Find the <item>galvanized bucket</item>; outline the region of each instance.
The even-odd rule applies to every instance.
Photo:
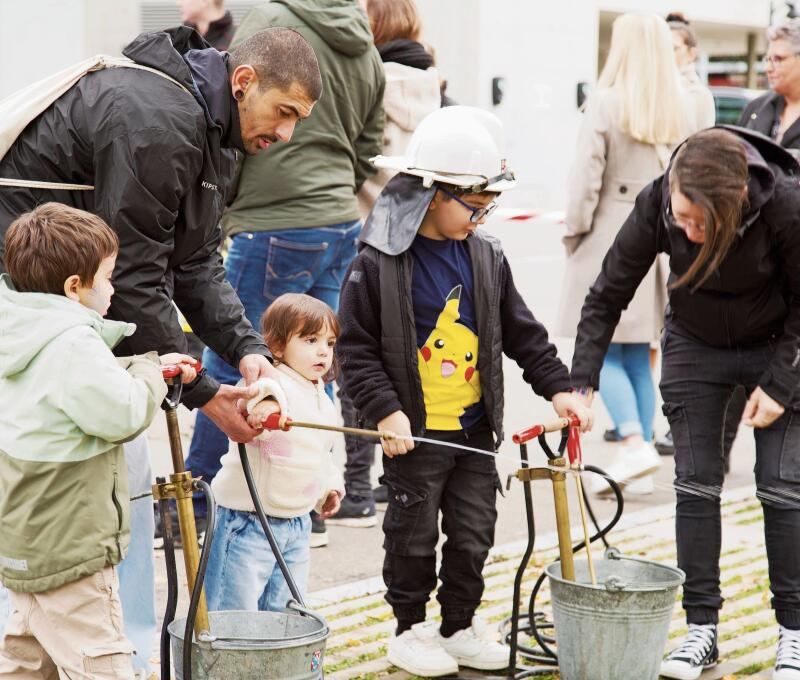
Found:
[[[286,680],[315,680],[323,677],[325,643],[330,630],[324,619],[311,612],[307,616],[292,612],[219,611],[209,613],[211,632],[215,638],[213,642],[192,641],[192,680],[263,680],[267,678]],[[183,680],[183,654],[185,619],[178,619],[168,625],[176,680]]]
[[[561,680],[654,680],[658,677],[678,588],[686,578],[682,570],[650,561],[621,557],[618,551],[611,548],[603,561],[594,561],[598,586],[591,586],[586,560],[575,560],[576,582],[562,580],[559,561],[545,568],[549,578],[560,675]]]

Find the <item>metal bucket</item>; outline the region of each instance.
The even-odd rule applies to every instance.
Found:
[[[545,568],[549,578],[560,675],[561,680],[655,680],[658,676],[678,588],[683,582],[686,575],[679,569],[649,561],[622,557],[612,548],[603,561],[594,561],[598,586],[591,586],[586,560],[575,560],[576,582],[562,580],[559,561]]]
[[[308,616],[290,612],[217,611],[209,613],[211,632],[216,639],[212,642],[192,641],[192,680],[262,680],[269,678],[288,680],[314,680],[323,677],[323,665],[326,640],[330,630],[324,619],[312,613]],[[186,618],[173,621],[168,627],[176,680],[183,680],[183,640]]]

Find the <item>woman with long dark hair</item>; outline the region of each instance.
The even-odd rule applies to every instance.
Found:
[[[583,306],[578,329],[572,373],[573,385],[591,401],[591,392],[598,387],[600,369],[618,320],[659,253],[669,254],[669,303],[662,340],[663,362],[660,388],[675,443],[677,565],[686,572],[683,600],[689,634],[665,660],[660,673],[665,677],[692,680],[717,661],[717,626],[721,605],[719,560],[721,543],[720,495],[724,476],[722,446],[725,413],[733,390],[741,384],[749,395],[743,422],[755,428],[757,496],[763,507],[772,601],[780,631],[774,680],[800,679],[800,402],[800,192],[797,187],[800,167],[788,152],[763,135],[735,128],[709,128],[688,138],[676,151],[666,172],[642,191],[610,250]]]

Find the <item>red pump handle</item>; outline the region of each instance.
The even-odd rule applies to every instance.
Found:
[[[179,376],[181,373],[180,365],[174,364],[170,364],[161,366],[162,376],[164,379],[173,378]],[[198,373],[202,370],[202,364],[200,360],[196,360],[192,365]]]
[[[580,424],[578,420],[577,424],[571,424],[569,428],[567,439],[567,452],[569,461],[571,466],[580,465],[582,464],[582,453],[580,439]],[[572,419],[577,420],[573,415]]]
[[[270,413],[262,423],[263,428],[266,430],[277,430],[288,431],[292,425],[292,420],[289,418],[278,413]]]

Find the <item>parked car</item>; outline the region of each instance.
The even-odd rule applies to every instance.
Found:
[[[765,93],[763,90],[724,86],[711,86],[710,89],[714,99],[716,110],[716,124],[736,124],[742,112],[749,102]]]

